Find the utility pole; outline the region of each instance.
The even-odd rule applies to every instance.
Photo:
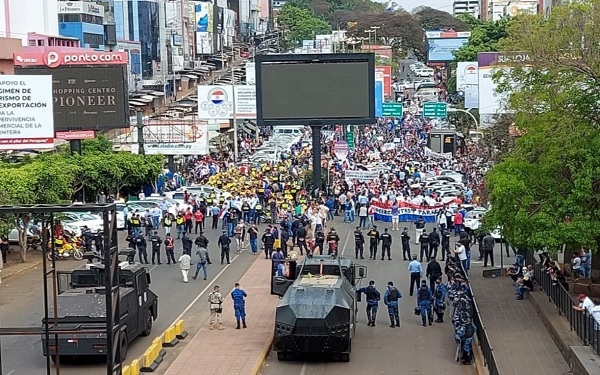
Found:
[[[138,154],[143,156],[145,155],[144,140],[144,135],[143,131],[144,127],[143,122],[143,114],[142,112],[139,108],[136,113],[136,121],[138,148]]]

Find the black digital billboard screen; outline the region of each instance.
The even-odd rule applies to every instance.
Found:
[[[264,126],[277,125],[306,124],[317,121],[323,124],[367,124],[375,122],[375,81],[374,54],[319,54],[297,55],[262,55],[256,57],[257,124]]]
[[[17,74],[26,75],[51,75],[53,83],[54,117],[55,131],[78,130],[99,130],[128,127],[129,121],[128,101],[125,70],[122,66],[103,66],[71,67],[62,66],[55,68],[17,68]]]

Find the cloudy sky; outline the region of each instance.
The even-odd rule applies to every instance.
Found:
[[[448,13],[452,13],[452,8],[453,0],[422,0],[418,1],[400,0],[392,0],[402,7],[408,11],[419,6],[426,6],[448,12]],[[387,3],[389,1],[383,0],[372,0],[383,3]]]

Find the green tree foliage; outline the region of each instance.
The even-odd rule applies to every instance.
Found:
[[[437,30],[452,29],[456,31],[469,31],[469,25],[465,22],[447,12],[438,10],[424,6],[413,9],[413,15],[420,23],[424,30]]]
[[[525,60],[527,65],[514,64],[512,69],[499,75],[500,90],[509,93],[509,106],[514,112],[516,126],[524,133],[510,153],[487,174],[487,181],[493,210],[486,217],[486,225],[501,225],[508,240],[515,245],[535,249],[546,248],[550,251],[555,251],[565,244],[574,250],[582,246],[597,250],[600,244],[600,158],[598,151],[600,144],[600,87],[597,82],[600,75],[600,36],[597,32],[597,26],[600,22],[600,0],[589,0],[555,8],[547,19],[541,16],[518,16],[508,26],[508,37],[501,41],[500,47],[512,61]]]
[[[286,29],[286,36],[287,42],[291,45],[297,44],[303,40],[313,39],[316,34],[326,34],[331,32],[331,26],[324,20],[315,16],[314,15],[311,10],[294,6],[286,5],[277,13],[277,18],[278,24]]]

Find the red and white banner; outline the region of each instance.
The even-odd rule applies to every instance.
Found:
[[[13,58],[14,66],[46,66],[50,68],[55,68],[62,65],[103,65],[128,64],[128,56],[127,52],[113,52],[91,51],[62,51],[58,49],[47,49],[42,52],[32,52],[14,53]]]
[[[391,66],[377,66],[376,65],[375,70],[376,75],[380,74],[383,78],[383,82],[384,96],[387,97],[391,97],[392,95],[392,70]]]

